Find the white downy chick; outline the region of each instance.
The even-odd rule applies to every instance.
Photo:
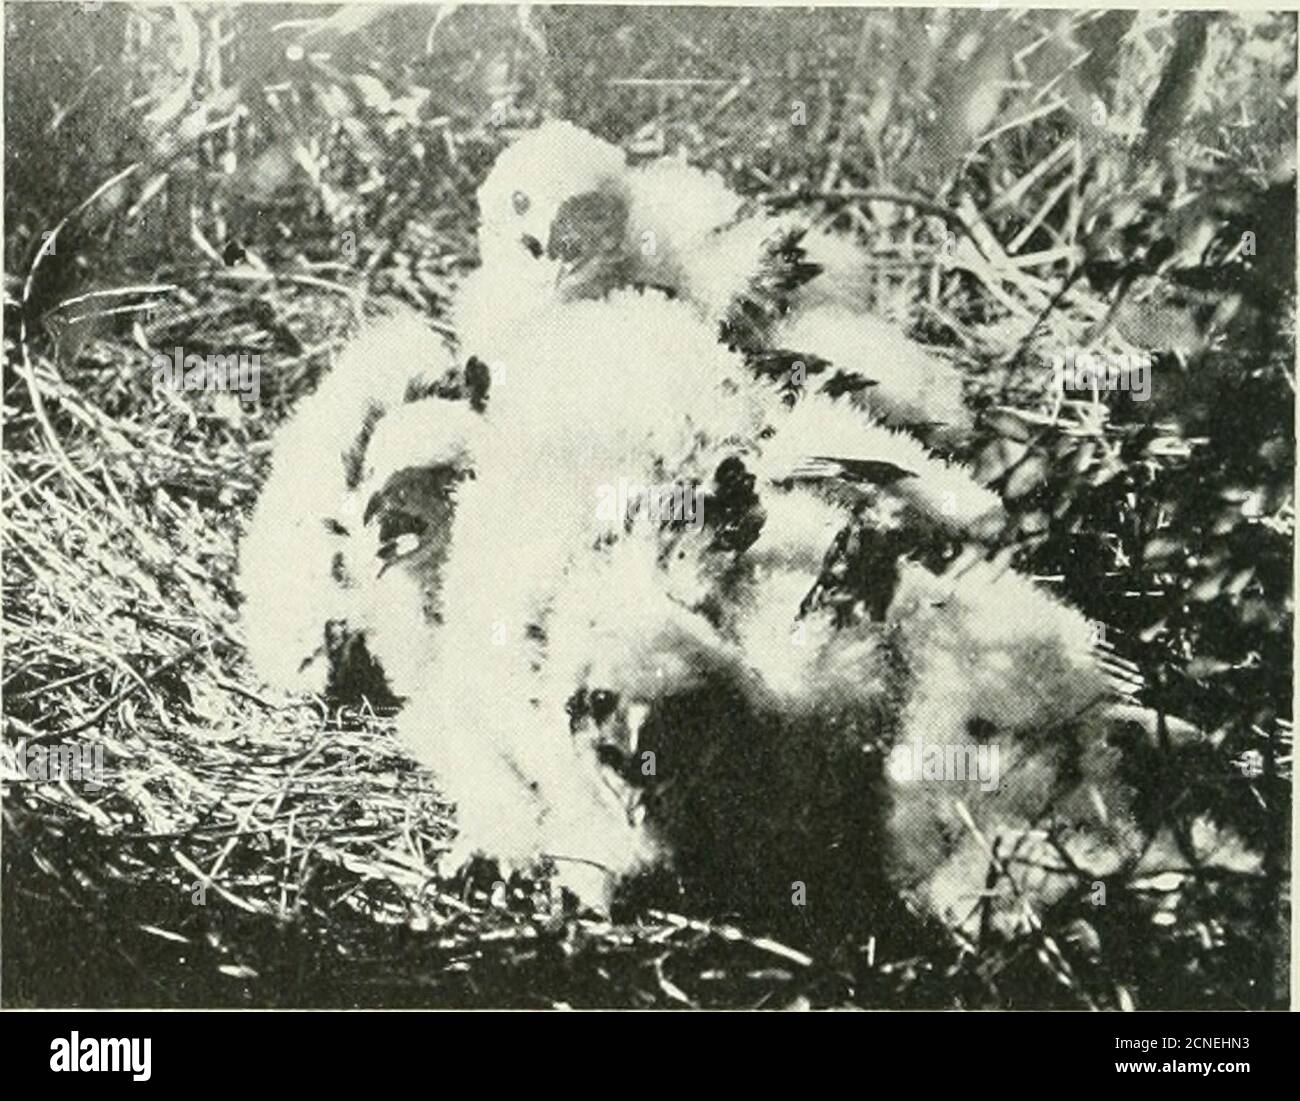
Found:
[[[973,937],[987,927],[1007,935],[1027,927],[1050,905],[1111,875],[1133,879],[1154,868],[1188,867],[1168,829],[1138,814],[1140,783],[1150,782],[1157,746],[1155,715],[1122,701],[1124,693],[1105,673],[1093,646],[1093,623],[1008,567],[966,556],[937,578],[916,565],[906,570],[888,618],[912,682],[889,770],[892,807],[889,835],[893,877],[931,913]],[[1199,862],[1248,871],[1252,861],[1238,840],[1203,821],[1194,826]],[[1167,730],[1180,744],[1196,740],[1194,728],[1171,719]]]
[[[938,578],[917,566],[906,570],[889,614],[913,682],[889,766],[892,800],[890,837],[894,876],[904,888],[915,891],[925,909],[967,933],[977,933],[986,919],[1005,932],[1022,919],[1022,901],[1040,908],[1070,888],[1068,876],[1052,882],[1038,874],[1037,863],[1061,865],[1046,834],[1054,805],[1066,795],[1069,778],[1098,733],[1100,719],[1111,700],[1110,687],[1092,651],[1089,621],[1012,571],[980,561],[962,561]],[[1108,848],[1119,860],[1136,838],[1122,814],[1107,831]],[[1116,866],[1096,867],[1095,875],[1111,874]],[[1007,870],[990,876],[990,866]]]
[[[265,683],[290,692],[324,692],[331,674],[331,624],[353,632],[363,616],[356,592],[370,565],[354,544],[359,516],[352,516],[356,488],[364,476],[364,457],[376,424],[406,401],[410,393],[432,384],[453,362],[441,340],[413,314],[403,313],[371,323],[347,345],[312,394],[304,398],[273,438],[270,474],[261,491],[241,543],[239,585],[245,600],[243,619],[250,660]]]
[[[464,403],[429,397],[396,407],[377,422],[362,459],[360,482],[345,504],[350,574],[354,588],[354,623],[393,696],[408,700],[419,688],[437,655],[443,610],[443,576],[452,538],[458,494],[473,472],[485,430],[483,418]]]
[[[665,158],[629,172],[628,246],[641,258],[630,278],[668,288],[693,303],[710,322],[723,322],[735,345],[749,353],[787,352],[786,358],[803,356],[806,371],[827,360],[832,371],[857,376],[873,384],[860,397],[878,418],[892,425],[925,429],[931,439],[957,443],[970,431],[974,419],[964,404],[960,372],[886,320],[867,311],[872,288],[866,255],[851,240],[815,226],[805,215],[772,216],[752,211],[717,173],[696,169],[680,160]]]

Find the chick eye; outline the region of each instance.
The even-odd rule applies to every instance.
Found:
[[[591,714],[594,720],[598,723],[602,722],[616,711],[619,699],[615,693],[602,689],[596,689],[591,692],[589,697]]]
[[[527,213],[531,205],[531,201],[527,194],[521,191],[515,191],[512,196],[512,202],[513,208],[517,215],[522,216]]]

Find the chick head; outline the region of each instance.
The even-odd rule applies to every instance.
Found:
[[[346,528],[358,537],[357,552],[368,560],[371,577],[402,559],[423,581],[429,599],[436,588],[436,575],[446,555],[450,537],[456,486],[472,472],[475,434],[480,425],[465,406],[433,397],[395,407],[373,425],[360,462],[360,482],[346,504]],[[424,609],[430,618],[434,610],[431,605]]]
[[[616,771],[632,762],[646,718],[666,698],[696,693],[735,675],[727,670],[738,663],[729,647],[704,616],[692,610],[674,586],[673,576],[658,564],[656,540],[634,534],[588,562],[571,576],[547,623],[548,671],[556,698],[564,699],[573,735],[585,749]]]
[[[501,153],[478,193],[480,213],[479,243],[484,264],[512,266],[548,258],[554,262],[562,262],[560,239],[551,240],[561,211],[569,200],[581,195],[605,196],[600,202],[587,199],[587,205],[573,213],[606,228],[618,225],[621,209],[625,218],[626,205],[620,199],[626,166],[622,150],[567,122],[552,119],[521,137]]]

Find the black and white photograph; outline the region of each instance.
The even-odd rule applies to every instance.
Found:
[[[3,8],[4,287],[0,1002],[7,1009],[237,1009],[1259,1011],[1293,1006],[1292,767],[1296,258],[1297,13],[1260,9],[275,3],[6,2]],[[55,1071],[110,1069],[76,1032],[36,1054]],[[1251,1051],[1106,1055],[1240,1070]]]

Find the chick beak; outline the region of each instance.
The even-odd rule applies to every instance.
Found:
[[[587,274],[591,267],[591,257],[575,251],[567,255],[557,255],[548,253],[548,258],[555,262],[556,271],[554,285],[558,296],[562,298],[577,297],[584,297],[583,289],[587,281]]]
[[[575,266],[562,262],[557,266],[554,284],[557,293],[563,292],[565,288],[574,282],[573,275],[575,270]]]
[[[642,827],[647,815],[647,809],[644,798],[644,792],[640,789],[634,787],[629,789],[624,802],[624,812],[629,826],[635,829]]]
[[[546,248],[546,256],[559,264],[556,287],[576,287],[578,297],[597,296],[609,288],[602,283],[616,274],[613,270],[622,255],[627,228],[628,212],[626,204],[619,196],[599,189],[572,196],[561,204],[551,225]]]
[[[625,739],[628,757],[634,757],[638,749],[640,734],[649,716],[649,705],[639,703],[628,705],[625,718],[626,732]]]

